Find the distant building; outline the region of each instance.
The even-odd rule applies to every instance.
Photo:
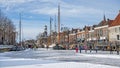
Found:
[[[119,12],[115,19],[109,26],[109,41],[119,41],[120,43],[120,10]]]
[[[94,26],[90,26],[89,31],[87,35],[87,40],[89,47],[90,45],[94,46],[95,40],[96,40],[94,30]]]
[[[94,28],[94,31],[96,39],[95,45],[99,47],[101,49],[105,49],[107,46],[109,39],[109,38],[108,34],[109,35],[108,29],[110,21],[109,20],[107,21],[105,17],[105,15],[103,19],[97,26],[97,27]]]
[[[83,39],[84,41],[84,37],[81,35],[85,33],[81,30],[83,29],[78,29],[77,34],[77,40],[78,42],[82,42]]]
[[[69,43],[71,44],[75,44],[77,41],[77,30],[79,29],[72,29],[69,34]]]

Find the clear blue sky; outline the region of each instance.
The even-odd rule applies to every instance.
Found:
[[[13,21],[17,29],[16,31],[18,31],[19,18],[19,14],[21,11],[22,15],[22,19],[23,33],[23,37],[26,39],[35,39],[38,34],[42,32],[43,32],[44,25],[47,25],[49,30],[49,18],[50,16],[54,18],[55,14],[57,14],[57,6],[59,1],[61,5],[61,24],[63,24],[63,26],[66,26],[70,28],[81,28],[85,26],[85,25],[89,25],[98,24],[103,18],[104,13],[106,16],[106,18],[114,19],[115,17],[118,13],[120,9],[120,0],[0,0],[0,7],[1,9],[4,13],[7,16]]]

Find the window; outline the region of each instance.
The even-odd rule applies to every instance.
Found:
[[[120,26],[119,28],[119,33],[120,31]]]
[[[117,28],[115,28],[115,32],[117,32]]]
[[[120,36],[118,34],[117,36],[117,40],[120,40]]]
[[[100,29],[100,36],[102,36],[102,33],[103,35],[102,29]]]

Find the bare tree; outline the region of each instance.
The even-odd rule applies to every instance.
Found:
[[[0,44],[12,44],[16,41],[13,41],[13,38],[14,34],[12,33],[15,33],[15,27],[12,21],[2,13],[1,9],[0,11],[0,34],[1,32],[0,39]]]

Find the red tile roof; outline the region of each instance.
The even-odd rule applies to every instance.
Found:
[[[107,22],[103,20],[98,24],[98,26],[102,26],[107,25]]]
[[[119,13],[115,19],[109,26],[112,27],[112,26],[116,26],[120,25],[120,11]]]
[[[108,20],[108,23],[109,27],[110,27],[114,20]]]

